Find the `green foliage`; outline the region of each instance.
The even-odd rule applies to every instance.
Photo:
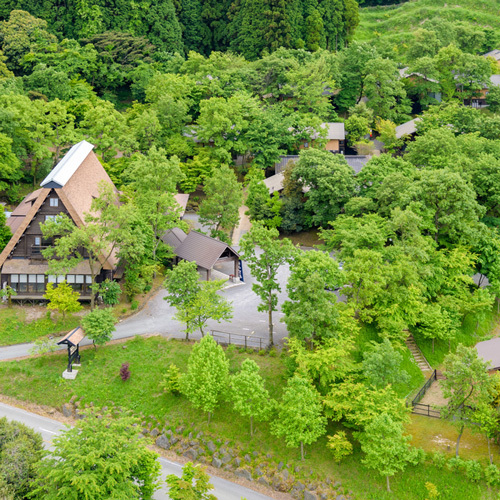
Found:
[[[282,319],[286,324],[289,335],[304,341],[320,341],[337,335],[339,329],[337,324],[339,315],[337,301],[337,297],[332,291],[339,288],[343,281],[337,262],[326,253],[309,251],[305,252],[301,251],[297,255],[293,263],[287,285],[288,300],[284,302],[282,309],[285,315]]]
[[[208,423],[210,423],[210,417],[219,404],[224,390],[227,388],[229,367],[229,363],[222,348],[214,340],[211,335],[205,335],[193,348],[191,355],[188,362],[188,368],[187,373],[181,378],[181,389],[183,394],[187,397],[194,407],[208,413]]]
[[[336,462],[340,462],[344,458],[352,453],[353,449],[352,445],[349,440],[348,440],[344,431],[340,431],[332,436],[328,436],[328,440],[327,447],[332,453]]]
[[[36,339],[33,346],[30,350],[30,354],[41,355],[53,352],[58,349],[57,343],[54,339],[46,338],[39,338],[41,339]]]
[[[47,305],[47,310],[57,310],[63,317],[63,321],[64,321],[66,313],[74,313],[80,311],[82,307],[78,300],[81,295],[76,291],[64,280],[56,286],[54,283],[48,283],[47,286],[46,291],[43,297],[49,301]]]
[[[115,281],[107,279],[100,284],[99,289],[99,294],[102,298],[105,305],[112,306],[119,304],[119,300],[121,293],[121,288],[119,284]]]
[[[258,307],[258,311],[267,311],[269,318],[269,338],[271,346],[273,345],[273,325],[272,312],[277,310],[278,299],[277,294],[281,289],[277,279],[278,269],[290,260],[294,252],[294,248],[289,239],[278,240],[279,232],[275,228],[268,229],[260,223],[254,223],[249,231],[241,238],[240,245],[243,252],[243,257],[256,281],[252,285],[252,290],[262,299]]]
[[[215,170],[211,178],[206,181],[204,188],[205,193],[207,197],[200,206],[199,214],[200,218],[200,223],[207,225],[211,228],[211,236],[216,237],[219,231],[224,231],[227,235],[239,221],[239,209],[242,203],[242,189],[233,171],[226,165],[222,165],[220,168]]]
[[[171,363],[168,369],[166,374],[164,375],[163,380],[161,387],[165,392],[167,394],[171,393],[176,396],[180,395],[181,391],[180,380],[181,380],[181,376],[179,368],[173,363]]]
[[[213,487],[209,482],[210,476],[206,473],[204,468],[199,465],[193,465],[192,462],[187,462],[182,469],[182,476],[180,477],[173,474],[166,477],[166,482],[169,488],[168,495],[173,500],[216,500],[215,496],[209,493]]]
[[[11,494],[13,499],[24,498],[28,495],[32,488],[36,473],[36,463],[42,458],[43,452],[43,443],[41,435],[37,433],[30,428],[19,422],[13,421],[8,421],[4,416],[0,421],[0,480],[3,484],[4,488]]]
[[[492,86],[489,90],[489,91],[486,97],[486,103],[488,104],[489,108],[488,108],[492,113],[496,113],[500,112],[500,87],[498,86]]]
[[[359,439],[365,456],[362,462],[369,468],[374,469],[387,478],[387,490],[390,491],[389,478],[397,472],[405,469],[407,464],[411,459],[412,452],[409,447],[408,442],[412,436],[403,436],[404,431],[403,426],[400,422],[396,421],[387,413],[379,413],[366,427],[364,432],[360,434]]]
[[[379,344],[374,343],[371,347],[364,355],[364,360],[362,364],[364,374],[367,378],[368,382],[378,388],[384,387],[388,384],[400,383],[405,384],[408,382],[409,378],[408,374],[400,368],[401,363],[403,358],[402,354],[396,351],[389,340],[386,338]]]
[[[293,170],[291,176],[303,186],[309,188],[306,196],[305,209],[310,214],[311,220],[314,225],[325,227],[336,218],[345,202],[353,195],[355,187],[354,172],[341,155],[333,155],[327,151],[316,149],[301,150],[299,160]]]
[[[83,317],[81,324],[86,336],[93,341],[94,346],[103,345],[112,338],[112,334],[115,329],[115,320],[111,310],[106,308],[107,309],[95,309]]]
[[[460,439],[466,426],[470,426],[475,420],[475,412],[478,404],[491,402],[492,397],[490,391],[494,380],[488,375],[487,365],[483,360],[478,358],[477,349],[459,345],[455,353],[451,353],[445,358],[443,374],[447,378],[440,382],[444,398],[447,398],[447,404],[440,409],[442,417],[448,419],[458,429],[458,436],[456,446],[456,456],[458,459]],[[473,401],[474,406],[470,406]]]
[[[284,390],[282,398],[277,407],[278,418],[271,423],[271,429],[272,433],[279,437],[284,437],[287,446],[292,447],[301,447],[301,458],[304,459],[304,444],[308,445],[313,443],[321,436],[325,433],[326,419],[323,415],[322,404],[321,406],[319,395],[312,385],[306,380],[298,376],[294,376],[288,380],[287,386]]]
[[[271,406],[269,399],[269,392],[265,389],[263,380],[259,373],[259,367],[252,359],[245,359],[242,364],[239,372],[235,375],[231,376],[230,382],[231,386],[231,398],[236,412],[244,417],[250,417],[250,434],[253,435],[253,420],[264,421],[268,420],[270,416]]]
[[[155,453],[146,448],[139,436],[140,428],[132,425],[134,420],[126,417],[116,420],[109,417],[98,418],[90,412],[85,419],[79,421],[76,426],[67,430],[60,436],[53,438],[54,448],[51,456],[41,461],[38,466],[37,487],[33,490],[34,498],[59,499],[71,497],[81,499],[91,497],[96,500],[113,498],[150,499],[158,486],[157,482],[161,468]]]

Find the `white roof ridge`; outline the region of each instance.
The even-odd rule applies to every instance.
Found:
[[[45,178],[40,185],[44,187],[62,188],[69,180],[95,146],[84,140],[72,146],[70,150],[66,154]]]

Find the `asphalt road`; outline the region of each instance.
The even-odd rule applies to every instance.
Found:
[[[252,290],[252,283],[253,279],[247,266],[243,263],[244,282],[227,287],[221,292],[233,305],[234,312],[233,317],[230,321],[218,323],[212,320],[207,321],[207,330],[213,329],[225,332],[249,335],[262,338],[265,345],[269,341],[268,326],[268,316],[266,312],[258,312],[257,307],[260,301],[258,297]],[[176,338],[185,338],[184,325],[174,319],[176,310],[163,299],[166,295],[166,291],[162,289],[150,299],[143,309],[134,315],[119,322],[113,335],[113,339],[120,339],[143,334],[159,334]],[[273,312],[274,333],[274,342],[280,344],[287,335],[286,326],[280,319],[284,316],[280,311],[281,306],[287,297],[286,290],[286,284],[290,272],[288,266],[282,266],[278,272],[278,281],[281,287],[281,291],[278,295],[278,312]],[[0,360],[7,360],[29,355],[33,344],[20,344],[11,346],[0,347]],[[228,275],[232,272],[232,264],[225,264],[214,268]],[[195,339],[200,338],[200,333],[196,332],[190,336]],[[87,345],[92,342],[85,338],[81,345]]]
[[[44,444],[47,449],[53,449],[52,443],[52,439],[59,434],[65,429],[65,425],[55,420],[32,413],[26,411],[0,402],[0,417],[6,417],[10,420],[15,420],[23,423],[41,434],[43,438]],[[213,494],[220,500],[239,500],[242,498],[249,500],[270,500],[270,497],[261,494],[250,489],[220,478],[216,476],[211,476],[211,483],[213,486]],[[161,484],[164,485],[164,480],[166,475],[171,474],[181,475],[182,469],[182,465],[160,457],[159,460],[162,467]],[[169,498],[166,486],[161,486],[163,487],[154,494],[154,500],[168,500]]]

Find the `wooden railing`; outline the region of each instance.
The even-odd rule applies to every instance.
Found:
[[[214,339],[218,344],[227,345],[232,344],[241,346],[246,348],[250,348],[262,350],[267,348],[269,344],[268,340],[261,337],[254,336],[220,331],[215,330],[211,330],[211,334]]]

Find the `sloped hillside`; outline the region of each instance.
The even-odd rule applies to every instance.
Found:
[[[496,33],[491,32],[490,36],[498,42],[500,35],[500,5],[498,0],[416,0],[397,5],[376,7],[367,7],[360,9],[360,24],[356,33],[356,39],[366,41],[374,41],[377,45],[382,44],[391,48],[396,51],[398,44],[405,43],[409,38],[409,33],[420,27],[424,27],[427,22],[432,20],[461,21],[469,23],[473,26],[492,28]]]

